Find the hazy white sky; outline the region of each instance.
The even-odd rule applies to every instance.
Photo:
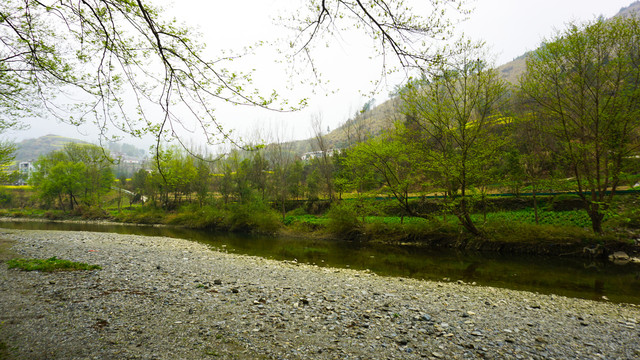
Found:
[[[241,133],[261,132],[265,140],[269,140],[264,134],[276,130],[282,137],[300,139],[310,137],[310,118],[321,113],[324,127],[335,128],[348,119],[369,99],[370,95],[362,95],[372,89],[370,81],[379,78],[379,68],[364,52],[362,40],[344,33],[341,38],[335,39],[330,50],[320,55],[318,64],[325,80],[330,83],[313,94],[309,87],[299,84],[287,91],[286,86],[292,84],[282,71],[282,66],[274,63],[274,55],[266,47],[264,57],[248,59],[246,65],[249,69],[256,68],[255,81],[267,93],[274,89],[293,98],[309,97],[309,107],[302,112],[283,114],[248,108],[220,108],[216,116],[228,128],[235,128]],[[621,8],[630,5],[634,0],[470,0],[469,5],[475,9],[468,20],[457,27],[457,32],[463,32],[472,38],[485,40],[495,58],[496,65],[500,65],[537,47],[543,38],[551,36],[571,21],[591,20],[600,15],[607,17],[614,16]],[[156,4],[166,6],[167,14],[199,30],[202,42],[207,43],[207,50],[213,58],[222,49],[240,48],[261,40],[273,40],[286,34],[283,28],[272,21],[273,17],[291,11],[306,1],[302,0],[241,0],[231,1],[191,0],[149,0]],[[29,130],[11,133],[9,137],[18,141],[52,133],[94,141],[92,128],[78,129],[56,123],[52,120],[34,121]],[[376,99],[383,99],[395,84],[390,82],[389,88],[382,88]],[[148,147],[152,141],[135,141],[140,147]]]

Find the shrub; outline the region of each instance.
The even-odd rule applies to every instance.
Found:
[[[82,206],[77,208],[77,213],[78,212],[82,219],[88,220],[92,220],[109,218],[109,214],[105,210],[95,206]]]
[[[124,222],[138,224],[155,224],[162,223],[165,215],[164,211],[152,205],[147,206],[136,207],[132,212],[123,212],[117,215],[117,220]]]
[[[284,220],[284,225],[290,227],[294,230],[305,231],[312,231],[317,230],[324,227],[326,223],[326,218],[313,215],[299,215],[295,216],[291,215],[287,215]]]
[[[46,211],[44,214],[44,218],[48,219],[49,220],[59,220],[63,218],[62,214],[58,211],[50,210],[51,211]]]
[[[274,233],[281,227],[280,215],[266,204],[262,199],[255,197],[248,201],[228,205],[229,213],[225,220],[225,223],[229,230],[241,232],[268,233]]]
[[[285,215],[292,216],[301,216],[308,215],[308,214],[304,208],[300,207],[299,207],[287,212],[287,214]]]
[[[13,198],[12,194],[4,190],[0,190],[0,206],[4,207],[8,207],[11,206]]]
[[[332,206],[327,214],[327,231],[335,235],[348,238],[356,237],[362,233],[362,224],[358,217],[356,210],[353,205],[346,202],[342,202]]]

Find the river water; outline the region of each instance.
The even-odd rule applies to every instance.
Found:
[[[219,250],[279,260],[286,260],[325,266],[369,270],[381,276],[397,276],[421,279],[473,282],[483,285],[603,301],[603,297],[614,302],[640,304],[640,266],[634,264],[618,265],[605,261],[592,262],[586,259],[533,256],[516,256],[491,253],[466,253],[445,249],[431,249],[409,246],[399,246],[371,244],[365,242],[288,238],[220,233],[169,227],[156,227],[121,225],[105,225],[70,223],[28,222],[0,222],[0,227],[21,229],[110,232],[151,236],[163,236],[187,239],[207,244]]]

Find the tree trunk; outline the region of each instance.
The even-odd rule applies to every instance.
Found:
[[[533,184],[532,189],[532,195],[533,199],[534,211],[535,221],[536,225],[539,225],[539,219],[538,208],[537,195],[536,186],[537,185]]]
[[[602,223],[604,218],[604,214],[600,210],[600,204],[590,203],[587,211],[592,223],[592,227],[593,231],[597,234],[603,234]]]
[[[464,228],[475,236],[480,235],[480,232],[473,222],[470,216],[467,206],[466,201],[463,197],[460,203],[460,209],[457,215],[460,221]]]

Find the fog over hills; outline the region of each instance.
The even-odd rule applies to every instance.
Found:
[[[26,139],[15,144],[17,148],[16,153],[15,162],[18,163],[25,161],[35,161],[41,156],[57,150],[61,150],[65,144],[70,143],[90,144],[89,142],[74,138],[67,137],[51,134],[31,139]],[[142,159],[147,156],[147,151],[125,143],[108,143],[106,147],[114,157],[119,157],[123,156],[129,158]]]

